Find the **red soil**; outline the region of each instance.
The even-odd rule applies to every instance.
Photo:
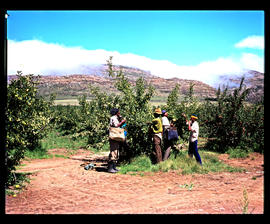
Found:
[[[77,153],[69,158],[38,159],[29,161],[24,161],[20,172],[31,172],[30,178],[31,182],[26,186],[24,190],[15,197],[11,195],[6,195],[6,214],[158,214],[241,214],[244,206],[243,201],[243,192],[245,188],[248,195],[248,213],[257,214],[264,214],[264,159],[263,155],[256,153],[251,154],[249,158],[241,159],[229,159],[227,154],[220,155],[220,159],[232,166],[244,167],[247,172],[239,173],[231,173],[227,172],[204,174],[181,175],[179,171],[162,172],[147,174],[143,176],[135,175],[111,174],[106,172],[106,163],[107,155],[103,154],[98,156],[87,151],[79,150]],[[96,169],[92,170],[85,170],[84,165],[91,162],[96,164]],[[59,150],[52,150],[50,152],[59,154]],[[193,188],[189,190],[186,186],[193,184]]]

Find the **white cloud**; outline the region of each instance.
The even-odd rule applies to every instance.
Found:
[[[264,58],[260,57],[257,55],[249,53],[243,53],[241,58],[240,61],[242,63],[242,67],[247,68],[245,69],[255,70],[264,73]]]
[[[109,56],[109,52],[102,50],[89,51],[79,47],[66,47],[62,45],[56,44],[50,44],[37,40],[32,40],[17,42],[10,40],[8,42],[8,74],[16,73],[17,70],[21,70],[25,73],[45,74],[51,71],[66,72],[72,72],[77,70],[81,65],[90,64],[99,64],[105,62],[104,58]]]
[[[252,35],[254,36],[250,36],[246,38],[235,44],[235,47],[240,48],[247,48],[262,49],[263,51],[264,47],[264,36],[258,36]]]
[[[96,50],[87,50],[80,47],[68,47],[57,44],[47,43],[37,40],[20,41],[20,42],[9,40],[8,43],[8,74],[14,74],[19,70],[23,72],[23,74],[36,74],[44,75],[53,73],[58,74],[83,74],[85,68],[83,67],[91,64],[105,64],[109,57],[109,56],[113,56],[113,64],[134,67],[149,71],[154,75],[166,78],[170,78],[175,77],[194,80],[198,80],[213,85],[220,75],[228,74],[235,74],[240,72],[246,68],[264,72],[264,59],[256,55],[244,53],[241,58],[225,57],[221,57],[215,60],[202,62],[200,64],[192,66],[178,65],[166,60],[154,60],[146,57],[133,54],[132,53],[122,54],[116,51],[108,51],[100,49]]]

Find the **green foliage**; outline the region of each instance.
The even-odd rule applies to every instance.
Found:
[[[29,75],[23,76],[21,72],[18,71],[17,78],[10,83],[7,88],[7,100],[6,123],[7,138],[6,139],[7,163],[7,170],[8,182],[12,183],[12,177],[11,173],[20,162],[20,161],[24,156],[26,150],[33,150],[40,145],[40,140],[45,137],[49,129],[49,125],[51,118],[50,104],[51,106],[53,99],[52,97],[50,102],[46,102],[43,98],[37,95],[37,91],[38,77],[34,77],[33,75]]]
[[[211,103],[207,102],[201,114],[201,120],[204,121],[205,132],[207,133],[208,137],[212,139],[206,146],[216,151],[224,152],[231,148],[235,148],[239,146],[244,150],[251,149],[254,151],[263,152],[264,148],[264,103],[250,104],[245,103],[245,100],[251,90],[244,87],[243,83],[244,79],[243,77],[238,88],[234,90],[233,94],[229,94],[227,87],[223,92],[219,89],[217,93],[217,103]]]
[[[117,106],[117,102],[118,96],[112,95],[108,95],[105,93],[100,91],[98,88],[90,86],[90,90],[94,97],[90,102],[87,102],[85,96],[81,97],[79,102],[80,106],[80,125],[77,131],[73,136],[86,136],[88,139],[88,147],[94,147],[98,149],[102,149],[104,145],[108,142],[108,132],[110,116],[110,109]]]
[[[125,161],[132,161],[134,167],[126,168],[126,172],[130,170],[143,171],[139,169],[151,171],[167,171],[171,169],[182,169],[183,173],[199,172],[204,173],[222,169],[233,171],[230,167],[224,167],[215,157],[202,153],[204,167],[200,167],[195,160],[191,159],[179,152],[176,157],[155,165],[151,164],[149,157],[153,151],[152,139],[149,130],[153,115],[153,109],[150,102],[156,90],[141,77],[137,79],[135,85],[130,82],[120,68],[114,69],[111,56],[107,62],[108,69],[107,73],[113,79],[116,87],[120,94],[108,94],[96,87],[90,85],[89,90],[92,100],[87,102],[85,94],[79,98],[79,106],[52,106],[53,96],[48,103],[37,94],[38,77],[31,75],[24,76],[18,71],[17,79],[13,80],[8,86],[6,121],[7,138],[6,143],[7,154],[8,184],[12,184],[14,177],[12,172],[24,157],[27,150],[32,151],[37,148],[37,156],[43,156],[50,145],[41,145],[41,139],[47,136],[48,131],[52,126],[65,136],[65,142],[70,140],[70,144],[63,146],[73,148],[78,146],[73,142],[84,142],[86,148],[100,150],[108,149],[108,134],[111,108],[119,108],[121,115],[127,119],[127,136],[128,148],[120,152],[120,158]],[[205,147],[206,149],[223,153],[227,152],[232,157],[244,157],[251,151],[264,152],[264,104],[263,100],[254,104],[247,104],[245,100],[251,90],[243,86],[243,78],[239,86],[231,95],[226,87],[223,91],[218,89],[215,101],[199,102],[193,94],[196,86],[191,83],[188,95],[179,103],[179,94],[180,86],[176,85],[167,98],[167,104],[161,107],[169,113],[169,120],[176,119],[175,123],[182,142],[188,141],[189,133],[183,113],[189,118],[192,113],[198,114],[200,129],[200,135],[209,139]]]
[[[180,85],[178,84],[176,84],[174,88],[169,95],[167,99],[167,109],[168,111],[173,112],[176,107],[177,107],[177,103],[179,96]]]
[[[73,106],[69,105],[65,106],[61,105],[55,105],[57,106],[53,106],[52,109],[54,116],[52,122],[57,129],[64,132],[63,133],[64,135],[68,135],[74,133],[79,125],[80,121],[79,123],[80,114],[79,116],[80,108],[77,106]]]
[[[112,62],[112,57],[107,62],[108,68],[107,73],[114,79],[116,88],[120,91],[120,95],[111,94],[109,95],[98,88],[93,86],[89,86],[89,90],[93,97],[91,101],[87,101],[85,95],[79,98],[79,106],[65,106],[67,107],[59,106],[55,107],[55,115],[54,120],[57,124],[57,128],[67,134],[73,134],[73,138],[87,137],[88,141],[88,148],[95,148],[99,150],[103,149],[104,145],[108,143],[108,133],[110,116],[110,110],[113,108],[119,108],[122,116],[127,119],[127,128],[128,136],[127,136],[129,147],[122,153],[122,158],[128,160],[137,155],[144,153],[148,154],[152,152],[152,142],[148,134],[149,124],[152,120],[152,109],[150,105],[150,101],[154,93],[154,88],[151,86],[146,87],[146,81],[141,77],[137,79],[135,86],[132,86],[121,70],[115,71]]]
[[[229,153],[229,158],[244,158],[248,157],[250,151],[244,148],[245,149],[241,148],[241,146],[237,146],[236,148],[231,148],[230,146],[226,152],[228,155]]]
[[[243,156],[248,154],[250,151],[263,152],[264,150],[264,104],[263,99],[259,102],[252,104],[248,103],[245,101],[251,90],[244,87],[244,78],[242,78],[239,87],[235,89],[231,94],[226,87],[222,92],[219,87],[215,101],[207,100],[203,102],[199,102],[197,98],[193,96],[193,88],[197,87],[191,83],[188,95],[179,103],[177,103],[179,96],[179,87],[177,84],[168,97],[167,103],[168,104],[162,107],[168,111],[170,119],[176,118],[176,125],[181,138],[187,141],[189,133],[187,127],[185,119],[182,115],[182,112],[186,114],[188,118],[194,113],[199,117],[200,133],[200,137],[207,137],[209,140],[206,147],[207,149],[223,153],[228,151],[232,155],[237,156],[236,154]],[[235,148],[236,153],[232,153]]]
[[[66,107],[66,112],[58,114],[59,127],[68,134],[73,134],[73,138],[82,137],[88,137],[88,148],[102,149],[108,141],[108,133],[110,114],[110,110],[115,107],[120,109],[121,115],[127,119],[127,136],[129,147],[120,153],[123,159],[128,160],[142,154],[149,155],[153,152],[151,137],[149,134],[149,126],[153,117],[153,109],[149,102],[156,92],[152,86],[147,86],[146,81],[142,78],[138,78],[135,85],[132,85],[120,68],[114,69],[112,62],[112,56],[107,62],[108,69],[107,70],[108,75],[114,79],[115,86],[120,93],[119,95],[107,94],[96,87],[90,86],[90,91],[94,98],[90,101],[86,101],[86,96],[82,96],[79,100],[80,107]],[[209,139],[206,147],[210,150],[224,153],[229,149],[233,149],[238,147],[245,152],[253,150],[254,151],[263,152],[264,146],[264,108],[263,101],[256,104],[247,104],[245,100],[251,90],[245,88],[242,79],[239,87],[230,95],[227,87],[223,92],[219,87],[215,101],[208,101],[200,102],[193,94],[196,87],[193,83],[190,84],[189,93],[179,104],[179,94],[180,86],[177,84],[168,97],[167,104],[161,107],[169,112],[169,120],[176,119],[175,124],[182,141],[188,141],[189,132],[186,124],[186,120],[182,114],[185,113],[188,118],[194,113],[198,115],[200,128],[200,137],[205,137]]]
[[[179,134],[182,139],[187,140],[189,135],[188,128],[186,124],[186,119],[182,116],[183,113],[187,115],[187,117],[189,117],[194,113],[198,115],[201,109],[201,108],[200,104],[198,100],[193,94],[194,93],[193,89],[195,85],[191,82],[188,95],[184,97],[184,99],[179,103],[178,104],[180,86],[177,84],[169,95],[167,101],[167,105],[161,107],[168,111],[169,116],[169,120],[174,119],[172,118],[176,119],[175,125],[177,128]]]
[[[149,128],[149,124],[152,119],[152,110],[150,106],[150,101],[154,93],[154,88],[151,86],[146,87],[146,82],[142,77],[138,78],[134,87],[131,84],[121,71],[114,71],[111,62],[111,57],[109,62],[108,60],[109,75],[115,74],[115,87],[119,90],[121,94],[118,99],[116,99],[117,104],[116,105],[120,110],[121,114],[127,119],[127,134],[128,142],[130,147],[125,151],[126,157],[128,159],[140,154],[145,153],[151,153],[152,149],[152,143],[148,133]]]

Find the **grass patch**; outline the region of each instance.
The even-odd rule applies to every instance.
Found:
[[[25,153],[25,157],[28,159],[49,159],[55,157],[69,158],[67,157],[69,156],[61,155],[57,154],[53,155],[48,154],[48,150],[51,149],[55,149],[59,148],[64,149],[62,148],[69,150],[68,154],[72,154],[77,150],[81,148],[86,148],[87,142],[87,138],[78,138],[76,139],[72,138],[72,135],[64,135],[60,132],[56,130],[52,130],[45,138],[41,140],[41,145],[35,149],[30,151],[31,150],[27,150]]]
[[[229,158],[246,158],[248,157],[250,152],[251,152],[251,150],[243,148],[242,148],[239,146],[235,148],[229,148],[226,152],[228,155],[229,153]]]
[[[41,141],[41,147],[47,150],[49,149],[60,148],[64,148],[69,149],[76,150],[83,147],[85,148],[87,144],[87,138],[77,138],[76,140],[72,138],[72,135],[64,135],[60,132],[56,130],[52,130],[48,135],[48,136]]]
[[[201,151],[200,153],[205,162],[203,163],[203,167],[207,173],[210,172],[244,172],[245,170],[245,169],[238,167],[233,167],[226,164],[222,162],[218,159],[218,153],[209,152]]]
[[[49,155],[47,152],[47,150],[41,147],[39,148],[37,148],[32,151],[28,150],[25,153],[25,157],[28,159],[46,159],[53,158],[53,155]]]
[[[95,153],[104,152],[110,151],[110,147],[109,142],[105,142],[104,144],[102,143],[96,143],[95,146],[97,147],[87,146],[86,148],[91,151]]]
[[[230,166],[222,162],[218,158],[218,154],[213,152],[201,151],[200,153],[202,160],[203,166],[201,166],[196,162],[195,158],[190,158],[187,153],[187,151],[180,151],[175,158],[171,158],[158,164],[152,164],[150,158],[144,155],[134,158],[130,163],[122,164],[121,166],[120,173],[125,174],[136,174],[143,175],[143,172],[156,172],[160,171],[163,172],[167,172],[170,170],[181,170],[181,174],[193,174],[195,173],[206,174],[210,172],[243,172],[245,169]]]
[[[138,172],[143,172],[152,171],[152,170],[154,166],[153,166],[151,161],[150,158],[144,155],[134,158],[131,162],[131,163],[122,164],[121,166],[120,173],[124,174],[128,173],[132,174]]]

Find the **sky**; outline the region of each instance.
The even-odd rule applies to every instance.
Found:
[[[83,72],[82,67],[91,64],[105,64],[109,56],[113,56],[113,64],[118,64],[140,68],[149,71],[154,75],[166,78],[174,77],[200,80],[212,85],[220,74],[238,73],[245,69],[250,69],[264,72],[264,11],[200,11],[196,10],[192,11],[175,10],[163,11],[83,11],[32,11],[8,11],[9,16],[7,20],[8,55],[8,74],[14,74],[19,70],[25,73],[45,75],[54,71],[62,74]]]

